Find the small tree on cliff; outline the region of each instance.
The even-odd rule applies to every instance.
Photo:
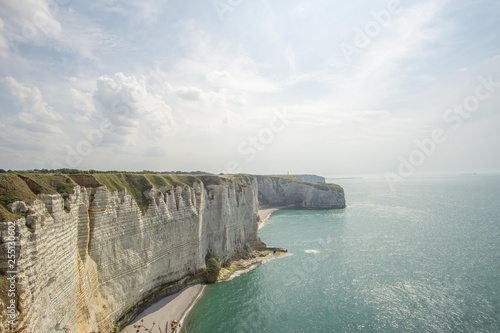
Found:
[[[206,262],[206,269],[205,278],[207,283],[213,283],[217,281],[222,265],[221,266],[221,261],[213,257],[210,257]]]

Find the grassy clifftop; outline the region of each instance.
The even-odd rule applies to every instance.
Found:
[[[126,189],[129,194],[133,196],[143,210],[147,207],[147,200],[143,193],[145,191],[155,187],[167,186],[173,188],[186,185],[191,186],[196,182],[201,180],[205,183],[222,183],[224,180],[216,176],[169,174],[146,174],[124,173],[80,174],[73,174],[69,175],[65,174],[39,173],[4,173],[0,175],[0,221],[4,221],[19,217],[8,210],[7,205],[16,201],[23,201],[30,205],[36,199],[38,194],[72,193],[74,186],[79,185],[87,187],[96,187],[105,185],[111,191],[118,191]]]
[[[123,172],[101,173],[75,173],[71,174],[53,173],[19,172],[10,172],[8,173],[0,173],[0,221],[12,220],[21,216],[12,213],[7,209],[7,205],[16,201],[23,201],[30,205],[36,199],[38,194],[72,193],[74,186],[78,185],[92,188],[105,185],[111,191],[118,191],[126,189],[134,198],[143,211],[148,207],[148,200],[142,193],[154,187],[158,188],[164,186],[172,188],[179,186],[191,186],[196,182],[202,181],[205,186],[222,184],[228,181],[234,182],[241,188],[251,183],[255,176],[246,174],[232,175],[189,174],[131,173]],[[333,190],[344,191],[341,187],[335,184],[315,183],[308,183],[295,176],[257,176],[263,177],[284,179],[288,181],[308,184],[322,190]]]
[[[340,185],[333,183],[316,183],[306,182],[302,180],[299,176],[291,175],[272,175],[268,176],[256,176],[258,177],[272,179],[283,179],[291,182],[298,183],[308,184],[309,185],[320,190],[326,191],[333,190],[341,192],[345,191],[344,190]]]

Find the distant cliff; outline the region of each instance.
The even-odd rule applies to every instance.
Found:
[[[299,178],[303,181],[305,182],[320,183],[326,183],[326,179],[323,177],[315,175],[311,175],[307,174],[309,175],[294,175]]]
[[[15,321],[18,325],[13,332],[41,333],[66,332],[111,332],[114,323],[148,298],[166,293],[181,285],[184,278],[203,272],[206,257],[237,258],[248,252],[252,244],[257,242],[258,194],[266,205],[281,205],[291,203],[299,207],[316,208],[336,208],[344,206],[343,191],[335,186],[303,183],[269,177],[239,176],[222,176],[135,175],[129,174],[79,175],[1,174],[0,179],[0,212],[5,222],[0,222],[0,331],[8,331],[9,303],[16,299]],[[10,287],[8,257],[11,252],[15,253],[17,273],[14,288],[15,298],[8,296]],[[11,233],[15,234],[15,251],[10,251]]]
[[[279,207],[291,207],[317,209],[326,209],[343,208],[346,206],[343,188],[335,184],[310,183],[298,181],[292,177],[272,176],[256,176],[258,187],[258,198],[260,205]]]

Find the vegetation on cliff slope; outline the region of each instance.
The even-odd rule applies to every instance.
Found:
[[[206,188],[211,185],[220,185],[226,182],[233,182],[237,187],[238,192],[252,183],[254,176],[246,174],[230,175],[216,175],[197,172],[182,174],[178,172],[169,174],[154,172],[98,172],[94,170],[86,171],[81,171],[74,169],[61,169],[59,173],[51,173],[46,170],[19,172],[12,172],[0,173],[0,221],[5,221],[20,217],[22,215],[13,213],[8,210],[7,205],[16,201],[23,201],[30,205],[36,199],[38,194],[72,193],[74,186],[79,185],[89,188],[93,188],[105,185],[111,191],[119,191],[126,190],[135,200],[143,212],[147,209],[149,202],[144,193],[154,187],[159,188],[164,186],[174,189],[178,186],[191,186],[195,183],[201,181]],[[331,190],[344,191],[341,187],[335,184],[311,183],[304,182],[296,176],[257,176],[278,179],[282,179],[292,182],[308,184],[322,190]]]
[[[58,193],[71,193],[73,188],[76,184],[68,177],[64,175],[52,175],[48,177],[37,174],[29,175],[25,174],[3,173],[0,176],[0,220],[3,221],[9,220],[21,216],[12,213],[7,209],[7,205],[16,201],[23,201],[30,205],[36,198],[38,194],[43,193],[51,194]]]
[[[205,281],[208,283],[212,283],[216,282],[219,276],[219,273],[222,267],[222,263],[219,259],[212,257],[211,257],[206,260],[206,266]]]
[[[20,217],[20,215],[11,213],[6,206],[16,201],[23,201],[30,205],[36,199],[38,194],[73,193],[74,186],[79,185],[89,188],[93,188],[105,185],[111,191],[119,191],[126,190],[135,200],[143,212],[147,209],[149,201],[143,193],[154,187],[159,188],[164,186],[174,190],[178,186],[188,186],[192,187],[194,183],[202,181],[205,186],[214,185],[220,185],[228,181],[232,181],[238,186],[238,190],[249,183],[245,177],[245,181],[241,178],[229,176],[217,176],[209,174],[194,173],[184,174],[142,173],[120,172],[112,173],[106,172],[92,173],[86,172],[76,173],[71,168],[67,173],[15,172],[0,173],[0,221],[5,221]]]
[[[300,183],[310,185],[320,190],[326,191],[333,190],[341,192],[345,191],[344,190],[340,185],[333,183],[315,183],[307,182],[303,181],[300,177],[293,175],[271,175],[269,176],[257,176],[257,177],[270,179],[274,180],[278,180],[278,179],[296,183]]]

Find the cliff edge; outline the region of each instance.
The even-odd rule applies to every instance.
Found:
[[[322,188],[325,184],[310,184],[261,176],[217,176],[113,174],[80,175],[40,174],[9,174],[0,175],[0,214],[4,222],[0,222],[0,330],[16,332],[110,332],[117,321],[124,320],[147,300],[169,293],[185,284],[186,278],[204,272],[206,257],[238,259],[248,254],[253,244],[259,244],[257,229],[259,198],[267,205],[281,205],[291,203],[298,207],[317,208],[339,208],[344,206],[343,191],[333,187]]]
[[[343,188],[336,184],[318,183],[311,183],[298,180],[293,177],[275,176],[256,176],[258,187],[258,196],[259,204],[263,206],[276,207],[288,207],[318,209],[333,209],[346,208],[345,197]]]

